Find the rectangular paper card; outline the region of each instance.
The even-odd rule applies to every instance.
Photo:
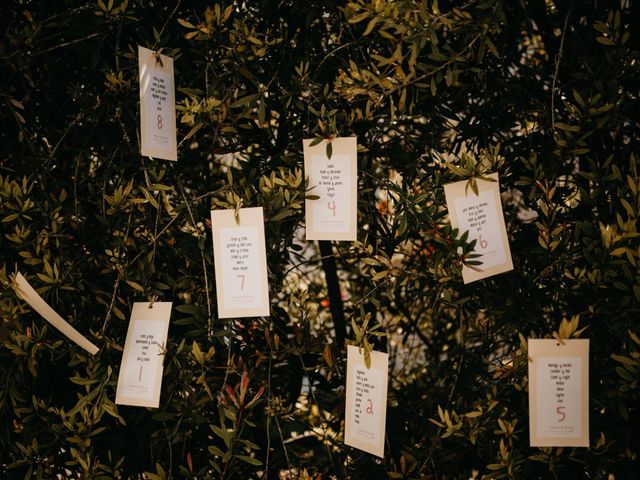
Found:
[[[385,430],[387,402],[388,368],[388,354],[375,351],[371,351],[371,365],[368,369],[365,363],[364,352],[357,347],[349,345],[347,349],[347,363],[345,437],[346,444],[380,457],[384,457]]]
[[[483,263],[475,266],[476,270],[463,265],[462,270],[462,277],[465,284],[501,273],[512,270],[513,266],[501,202],[498,173],[487,175],[496,181],[488,181],[477,179],[478,195],[474,193],[466,180],[445,185],[445,194],[451,225],[459,230],[460,235],[468,231],[468,241],[476,240],[474,253],[481,255],[473,259]]]
[[[154,302],[152,305],[146,302],[136,302],[133,307],[119,373],[115,404],[159,408],[162,381],[164,356],[162,354],[165,349],[171,312],[172,302]]]
[[[356,137],[344,137],[331,139],[332,154],[330,160],[327,155],[327,139],[312,147],[313,138],[303,140],[305,174],[308,179],[309,194],[320,196],[315,200],[305,200],[306,240],[322,240],[355,241],[357,237],[357,141]]]
[[[21,273],[17,273],[15,280],[15,290],[18,296],[25,301],[47,321],[68,338],[94,356],[100,349],[81,334],[48,305],[29,283]]]
[[[541,447],[559,446],[589,447],[589,339],[558,340],[552,339],[528,339],[529,367],[528,371],[529,383],[529,409],[530,445]]]
[[[256,208],[244,208],[239,210],[239,223],[236,222],[235,209],[211,211],[218,314],[218,318],[232,318],[269,316],[270,310],[263,211],[262,207]]]
[[[174,73],[172,58],[142,47],[138,45],[139,66],[141,133],[141,155],[169,160],[177,160]]]

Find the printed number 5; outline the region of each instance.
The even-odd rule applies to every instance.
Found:
[[[159,130],[161,130],[163,126],[162,117],[159,113],[157,116],[157,126]]]
[[[242,291],[244,289],[245,277],[247,276],[243,275],[238,275],[238,279],[239,277],[241,280],[241,285],[240,287]]]
[[[336,206],[335,201],[331,201],[329,202],[328,203],[328,209],[333,212],[333,215],[335,218],[336,214]]]
[[[559,418],[558,422],[562,422],[564,421],[566,417],[566,413],[564,413],[564,411],[566,407],[564,406],[558,406],[556,410],[556,413],[562,418]]]

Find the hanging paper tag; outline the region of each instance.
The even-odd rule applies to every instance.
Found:
[[[478,195],[474,193],[466,180],[445,185],[445,194],[450,221],[453,228],[457,228],[460,236],[468,230],[468,242],[476,240],[474,253],[481,255],[470,260],[482,263],[474,266],[475,270],[466,266],[462,266],[462,277],[465,284],[504,272],[512,270],[513,266],[502,208],[499,185],[499,178],[497,173],[488,175],[494,182],[477,179]]]
[[[172,58],[161,54],[157,54],[151,50],[138,46],[139,64],[141,136],[141,155],[169,160],[177,160],[174,74]]]
[[[347,361],[345,439],[346,444],[380,457],[384,457],[384,450],[386,415],[388,375],[388,354],[375,351],[371,351],[371,367],[367,368],[364,357],[364,352],[357,347],[349,345],[347,349]]]
[[[528,354],[530,358],[528,373],[529,381],[529,409],[530,445],[544,447],[556,446],[589,447],[589,340],[585,339],[558,340],[550,339],[528,339]]]
[[[332,138],[331,143],[332,154],[330,159],[327,155],[327,139],[312,147],[313,139],[304,139],[303,144],[305,173],[308,177],[309,195],[317,195],[319,199],[305,201],[306,240],[336,240],[355,241],[357,237],[357,141],[356,137]]]
[[[100,349],[81,334],[48,305],[32,287],[21,273],[17,273],[15,280],[15,290],[19,297],[25,301],[47,321],[68,338],[94,356]]]
[[[172,302],[155,302],[151,305],[146,302],[136,302],[133,307],[121,363],[116,394],[116,404],[157,408],[159,407],[163,370],[163,363],[171,312]]]
[[[270,315],[270,308],[265,241],[263,211],[262,207],[256,208],[244,208],[239,210],[239,223],[236,222],[235,210],[219,210],[211,211],[214,256],[218,313],[218,318],[234,318],[264,316]]]

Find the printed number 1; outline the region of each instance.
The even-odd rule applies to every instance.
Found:
[[[163,126],[162,117],[159,113],[157,116],[157,126],[159,130],[161,130]]]
[[[564,413],[564,410],[567,408],[564,406],[558,406],[556,410],[556,413],[562,418],[559,418],[558,422],[560,423],[564,421],[566,417],[566,413]]]
[[[328,209],[333,212],[333,215],[335,218],[336,214],[336,206],[335,201],[331,201],[329,202],[328,203]]]
[[[488,241],[482,239],[482,235],[480,235],[478,241],[479,239],[479,244],[481,248],[482,249],[486,249],[488,245]]]
[[[246,275],[238,275],[238,279],[239,277],[241,280],[241,285],[240,287],[242,291],[244,289],[245,279]]]

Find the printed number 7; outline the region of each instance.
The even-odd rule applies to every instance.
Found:
[[[331,201],[329,202],[328,203],[328,209],[333,212],[333,215],[335,218],[336,214],[336,206],[335,201]]]
[[[246,275],[237,275],[237,277],[241,279],[241,285],[240,287],[242,291],[244,289],[245,279]]]
[[[567,408],[564,406],[558,406],[556,410],[556,412],[561,418],[557,421],[560,423],[564,421],[566,417],[566,413],[564,413],[564,410]]]

